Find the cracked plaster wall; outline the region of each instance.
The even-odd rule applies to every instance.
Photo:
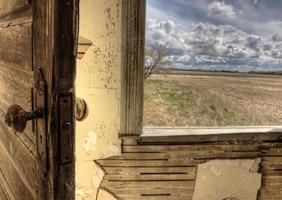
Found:
[[[80,0],[80,28],[79,35],[89,40],[93,43],[81,60],[77,59],[76,93],[78,97],[82,98],[86,101],[89,111],[85,120],[76,124],[76,199],[81,200],[90,200],[94,199],[107,200],[111,200],[115,198],[103,190],[98,191],[99,186],[104,174],[103,170],[95,164],[94,160],[121,154],[121,143],[118,137],[120,122],[120,77],[121,55],[121,0]]]

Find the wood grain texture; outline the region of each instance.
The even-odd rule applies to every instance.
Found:
[[[1,119],[4,119],[7,110],[10,105],[17,104],[21,106],[24,110],[28,111],[32,111],[32,104],[31,95],[32,97],[31,89],[33,86],[33,72],[24,70],[6,63],[0,62],[0,113]],[[36,136],[32,129],[32,122],[28,122],[27,128],[25,130],[24,134],[27,138],[23,140],[31,140],[31,142],[35,144],[36,140]],[[34,148],[32,148],[31,151],[34,151]]]
[[[0,199],[4,200],[8,200],[8,196],[7,198],[5,190],[2,186],[0,182]]]
[[[2,172],[10,187],[12,193],[16,199],[29,199],[31,200],[36,199],[36,192],[27,181],[29,181],[25,178],[27,178],[23,173],[18,167],[22,167],[14,163],[13,159],[12,158],[6,151],[5,147],[0,143],[0,156],[2,160],[3,158],[3,162],[0,162],[0,169]],[[29,171],[29,176],[34,176],[34,171]]]
[[[5,16],[10,14],[28,5],[30,5],[30,1],[28,0],[0,0],[0,18],[5,18]]]
[[[1,184],[0,186],[0,199],[3,200],[9,200],[5,193],[4,189],[1,187]]]
[[[262,173],[262,186],[258,195],[258,200],[274,200],[282,199],[281,186],[282,188],[282,144],[279,138],[280,132],[275,135],[270,135],[262,137],[255,137],[239,141],[236,135],[231,135],[229,139],[233,137],[233,140],[224,141],[225,137],[217,136],[218,142],[212,141],[209,139],[191,142],[182,140],[181,145],[174,141],[168,142],[169,138],[166,139],[166,142],[154,140],[157,144],[147,143],[140,143],[139,137],[133,138],[134,137],[123,138],[123,152],[121,156],[116,156],[106,159],[94,161],[105,171],[105,177],[100,187],[108,191],[121,200],[126,200],[141,199],[145,200],[156,199],[169,199],[167,200],[179,199],[192,200],[195,182],[197,167],[198,164],[215,159],[239,159],[260,158],[262,159],[259,173]]]
[[[0,18],[0,61],[4,62],[9,63],[13,66],[17,66],[21,68],[28,69],[32,69],[32,16],[31,7],[29,7],[16,15],[19,15],[19,17],[12,15],[13,19],[6,20]]]
[[[14,68],[9,65],[0,62],[0,88],[1,96],[0,98],[8,104],[12,104],[16,103],[20,105],[23,109],[30,110],[31,108],[31,89],[33,86],[33,71],[27,72],[23,70],[18,70],[15,66]]]
[[[51,88],[53,88],[52,82],[53,80],[53,65],[51,60],[53,59],[53,49],[52,47],[54,38],[53,27],[54,14],[53,1],[47,1],[40,0],[36,1],[33,1],[33,27],[32,31],[33,35],[33,56],[33,69],[36,70],[39,68],[42,68],[44,78],[47,84],[48,100],[47,104],[49,109],[48,110],[48,125],[47,130],[51,119],[51,109],[53,105],[52,92]],[[54,188],[55,174],[59,169],[54,170],[54,171],[50,171],[54,165],[52,154],[50,154],[50,164],[50,168],[47,174],[41,175],[44,167],[38,162],[36,173],[38,178],[38,199],[46,200],[49,199],[54,199]],[[50,151],[56,155],[58,149],[50,143],[48,147]],[[54,139],[50,137],[50,142]],[[56,133],[53,134],[56,135]]]
[[[22,176],[26,179],[26,181],[32,188],[36,189],[37,178],[35,173],[33,173],[37,170],[36,167],[36,157],[30,151],[26,144],[28,145],[28,143],[24,143],[18,136],[8,130],[6,126],[3,122],[0,122],[0,138],[1,144],[6,150],[13,161],[17,167]]]
[[[10,63],[26,69],[31,69],[32,65],[31,48],[31,23],[20,26],[13,26],[5,28],[0,28],[0,41],[1,39],[0,48],[0,60],[4,62]]]
[[[60,129],[58,128],[60,123],[60,116],[58,112],[58,96],[62,94],[68,93],[74,98],[73,88],[74,84],[77,38],[78,0],[49,1],[41,0],[36,1],[24,0],[0,0],[0,117],[0,156],[1,160],[0,165],[0,170],[11,189],[9,193],[17,199],[31,200],[36,199],[44,200],[51,199],[74,199],[74,162],[69,162],[62,165],[60,161],[61,152],[59,143]],[[3,120],[7,109],[11,104],[17,104],[23,107],[27,111],[32,110],[32,93],[34,79],[32,70],[37,70],[41,68],[44,74],[44,78],[48,86],[48,110],[45,111],[48,116],[48,151],[48,171],[46,175],[42,170],[41,159],[37,151],[37,138],[35,130],[30,122],[24,133],[15,133],[7,128]],[[72,110],[73,105],[69,105],[68,110]],[[73,126],[70,131],[74,134]],[[71,111],[70,118],[74,115]],[[73,152],[73,148],[70,148],[70,152]],[[69,123],[65,121],[61,123]]]
[[[143,84],[144,74],[143,70],[144,66],[144,52],[145,30],[145,20],[146,0],[125,0],[121,2],[123,3],[122,18],[122,64],[121,74],[122,74],[121,81],[122,79],[121,94],[121,128],[120,135],[139,135],[142,133],[143,125]]]
[[[34,69],[42,67],[48,87],[48,141],[48,157],[49,165],[48,172],[45,176],[40,178],[39,191],[40,189],[39,199],[74,199],[74,161],[62,165],[60,161],[61,156],[60,145],[60,118],[58,106],[59,106],[59,96],[63,94],[71,95],[74,99],[74,90],[75,66],[77,47],[77,35],[78,7],[79,9],[78,0],[72,0],[48,1],[41,0],[37,1],[33,1],[33,11],[34,15],[33,24],[33,61]],[[71,127],[69,133],[74,135],[74,127]],[[66,147],[72,152],[74,151],[71,145]],[[40,174],[40,166],[37,174]],[[68,110],[72,110],[71,106]]]
[[[14,196],[13,198],[11,194],[12,192],[11,192],[6,180],[1,170],[0,171],[0,199],[3,200],[15,200]],[[7,195],[9,195],[10,193],[10,196]]]
[[[57,145],[60,161],[56,163],[55,167],[60,169],[59,174],[57,174],[55,186],[56,186],[55,195],[55,199],[75,199],[75,158],[74,154],[75,140],[75,115],[74,111],[75,95],[74,84],[76,68],[77,49],[78,39],[78,20],[79,0],[62,0],[60,1],[56,1],[55,6],[55,39],[54,44],[56,48],[54,50],[54,72],[54,78],[58,93],[57,92],[56,104],[57,106],[61,104],[60,99],[64,101],[68,106],[64,107],[67,111],[60,115],[59,111],[60,109],[53,110],[58,129],[56,131],[58,135],[59,147]],[[61,145],[60,141],[68,138],[68,145]],[[69,128],[64,128],[69,124]],[[63,8],[65,12],[61,12]],[[62,99],[59,97],[65,97]],[[67,102],[65,101],[67,96]]]
[[[20,0],[0,0],[0,156],[1,160],[0,165],[0,169],[2,176],[2,184],[5,181],[4,185],[7,192],[6,196],[10,199],[37,199],[37,176],[36,172],[37,168],[35,134],[32,129],[32,123],[29,123],[24,133],[16,133],[9,129],[4,121],[7,110],[10,105],[17,104],[24,108],[27,112],[32,110],[32,97],[31,90],[33,86],[32,57],[32,9],[30,1]]]

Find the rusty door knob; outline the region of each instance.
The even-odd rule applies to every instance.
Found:
[[[23,132],[25,129],[28,121],[38,118],[42,118],[43,116],[43,112],[39,111],[27,112],[22,109],[19,105],[13,105],[9,107],[5,117],[5,123],[16,132]]]
[[[81,121],[85,119],[87,114],[87,105],[84,99],[78,97],[76,98],[75,109],[75,116],[77,121]]]

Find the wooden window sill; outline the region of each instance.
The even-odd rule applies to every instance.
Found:
[[[138,141],[142,144],[143,143],[189,143],[189,142],[193,143],[224,142],[231,142],[229,141],[237,142],[241,142],[245,141],[249,142],[262,141],[282,141],[282,126],[265,126],[257,127],[251,126],[253,127],[144,127],[143,132]]]

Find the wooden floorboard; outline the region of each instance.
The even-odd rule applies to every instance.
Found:
[[[101,187],[121,200],[157,200],[161,199],[170,200],[191,200],[193,195],[198,164],[215,159],[240,159],[261,158],[261,165],[258,172],[262,174],[262,185],[258,195],[258,200],[282,200],[282,143],[278,140],[266,140],[243,141],[221,142],[212,142],[204,143],[204,141],[191,143],[172,144],[173,142],[168,143],[150,144],[145,143],[140,144],[138,138],[123,138],[122,155],[95,161],[105,172],[105,174]]]

